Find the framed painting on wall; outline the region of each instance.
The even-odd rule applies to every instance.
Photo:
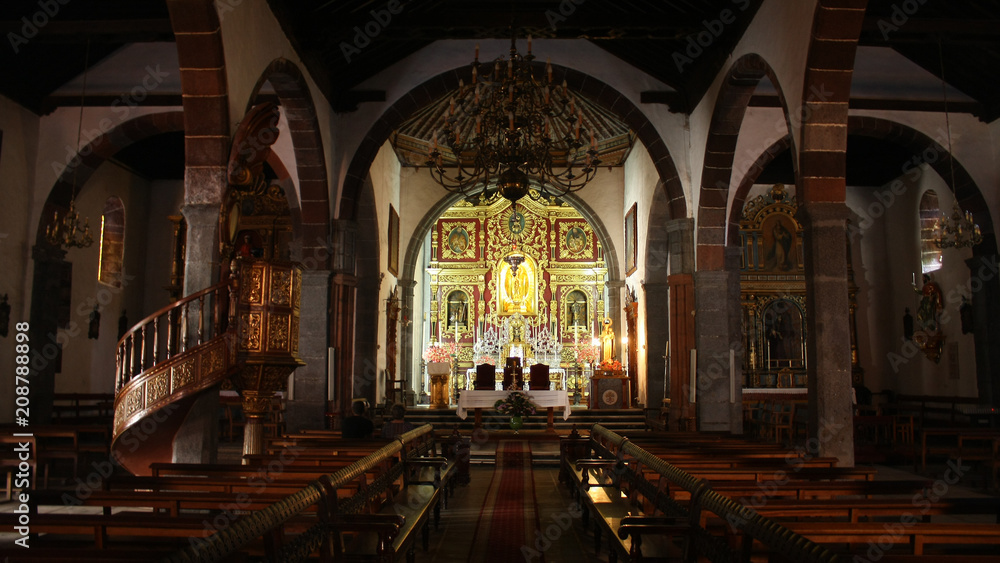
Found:
[[[399,248],[399,217],[397,212],[390,203],[388,230],[388,261],[387,268],[394,276],[398,276]]]
[[[637,250],[636,225],[636,219],[637,205],[635,202],[625,216],[625,260],[626,276],[630,275],[636,271],[636,254]]]

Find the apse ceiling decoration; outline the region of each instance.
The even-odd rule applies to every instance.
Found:
[[[508,57],[499,57],[490,64],[480,64],[478,45],[471,67],[471,83],[460,81],[459,86],[447,99],[446,109],[432,119],[431,143],[423,164],[429,167],[434,180],[450,191],[468,196],[480,191],[488,198],[496,193],[516,204],[517,200],[528,195],[544,200],[561,197],[580,189],[593,179],[602,163],[596,120],[585,120],[585,106],[575,94],[570,92],[565,81],[558,85],[554,80],[551,62],[545,63],[543,80],[536,79],[530,36],[527,42],[527,55],[520,54],[513,38]]]

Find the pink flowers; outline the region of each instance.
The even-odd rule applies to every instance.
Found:
[[[422,352],[422,357],[425,362],[446,363],[451,363],[452,359],[456,352],[457,348],[456,343],[437,343],[429,346]]]

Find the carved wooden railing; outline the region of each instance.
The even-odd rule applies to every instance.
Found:
[[[119,462],[134,474],[147,473],[150,461],[162,461],[169,453],[169,444],[186,411],[195,396],[229,377],[237,365],[237,331],[230,312],[234,310],[236,281],[227,281],[194,293],[146,317],[125,334],[118,343],[116,358],[116,387],[112,449]],[[152,431],[159,434],[156,440],[148,440]]]
[[[232,310],[230,306],[232,282],[226,281],[197,292],[159,310],[139,322],[119,340],[116,358],[116,394],[135,377],[155,367],[160,363],[222,334],[233,324],[228,312]]]

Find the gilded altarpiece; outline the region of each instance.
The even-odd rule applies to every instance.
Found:
[[[805,387],[807,375],[807,319],[802,227],[795,218],[797,204],[781,184],[776,184],[768,192],[745,203],[740,224],[740,241],[742,252],[740,285],[744,342],[744,387]],[[856,379],[861,376],[858,366],[853,313],[857,288],[853,280],[853,273],[849,266],[849,288],[852,319],[851,350]]]
[[[489,200],[464,200],[446,211],[435,224],[431,234],[431,261],[429,266],[431,339],[443,342],[458,342],[459,372],[474,365],[472,346],[487,330],[498,330],[505,320],[518,312],[523,317],[529,338],[546,329],[563,343],[562,365],[574,362],[574,343],[589,343],[600,318],[605,315],[606,269],[600,244],[592,227],[573,207],[559,202],[542,203],[530,198],[521,199],[514,210],[508,200],[497,197]],[[506,257],[518,253],[524,257],[515,275]]]

